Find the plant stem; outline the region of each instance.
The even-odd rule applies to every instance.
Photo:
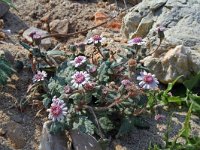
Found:
[[[147,56],[151,55],[157,51],[161,45],[161,44],[163,40],[163,39],[160,38],[159,44],[158,45],[156,49],[152,52],[148,54],[147,55]]]
[[[101,132],[101,128],[97,117],[92,107],[90,106],[86,107],[88,108],[94,117],[96,123],[98,128],[101,139],[104,139],[105,137],[102,131]]]
[[[105,58],[101,51],[99,47],[96,47],[98,52],[102,57],[105,61]]]

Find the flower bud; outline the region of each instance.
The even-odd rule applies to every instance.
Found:
[[[31,32],[33,33],[29,33],[31,34],[29,35],[32,39],[35,45],[40,45],[41,43],[41,35],[36,33],[37,32]]]
[[[109,59],[110,57],[109,51],[108,50],[104,50],[103,53],[104,58]]]
[[[72,88],[68,85],[64,87],[64,92],[65,94],[69,94],[72,93]]]
[[[81,52],[85,52],[85,43],[81,43],[77,44],[77,46]]]
[[[137,61],[134,59],[129,59],[128,64],[128,65],[131,70],[135,70],[135,69],[137,65]]]
[[[125,79],[121,81],[121,84],[125,86],[130,86],[131,85],[131,81],[127,79]]]
[[[89,70],[90,73],[93,74],[97,72],[97,67],[96,66],[92,66]]]
[[[75,52],[76,52],[77,48],[76,45],[69,45],[69,47],[70,51]]]
[[[90,91],[94,89],[95,85],[92,83],[88,83],[84,84],[84,87],[86,91]]]
[[[165,35],[164,36],[165,27],[164,27],[160,25],[158,25],[156,29],[156,30],[158,34],[158,38],[162,39],[160,40],[164,39]]]
[[[108,93],[108,88],[106,87],[105,86],[102,90],[102,94],[107,95]]]

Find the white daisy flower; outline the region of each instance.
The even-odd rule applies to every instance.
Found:
[[[143,88],[144,89],[150,89],[154,90],[154,89],[158,88],[159,81],[158,83],[158,81],[156,77],[155,79],[155,75],[150,74],[152,73],[148,73],[145,71],[141,72],[140,71],[140,76],[137,77],[137,80],[140,80],[139,86]]]
[[[88,42],[86,43],[90,44],[95,43],[93,44],[98,44],[104,42],[106,38],[104,37],[102,37],[98,35],[95,35],[86,41]]]
[[[64,101],[59,99],[60,98],[56,98],[55,95],[52,100],[52,103],[50,108],[46,110],[48,111],[46,112],[49,112],[49,114],[48,118],[52,120],[53,121],[60,121],[58,122],[62,121],[67,114],[67,112],[66,112],[68,108],[64,106],[66,105],[65,104]]]
[[[37,75],[36,73],[33,78],[33,82],[36,82],[43,81],[46,76],[47,78],[47,73],[44,71],[37,71]]]
[[[128,45],[130,46],[137,45],[144,45],[145,44],[144,40],[140,37],[136,37],[128,41]]]
[[[77,57],[72,61],[69,62],[74,65],[76,68],[80,66],[86,62],[86,57],[84,56],[79,56]]]
[[[79,72],[78,70],[72,77],[72,81],[70,82],[74,85],[71,85],[76,88],[80,88],[88,82],[90,78],[90,76],[85,70],[84,72],[82,71]]]

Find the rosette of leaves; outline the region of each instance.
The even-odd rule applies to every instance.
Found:
[[[93,64],[89,59],[83,64],[77,67],[76,67],[70,62],[75,58],[71,57],[68,61],[62,63],[57,70],[55,76],[49,80],[48,89],[49,91],[45,98],[43,102],[47,107],[50,105],[52,97],[55,96],[65,101],[68,108],[68,115],[65,121],[66,129],[69,130],[77,129],[85,133],[92,135],[101,139],[108,138],[111,134],[114,138],[116,136],[120,136],[129,132],[132,128],[135,123],[138,124],[138,117],[134,116],[135,112],[143,108],[146,104],[146,99],[141,97],[142,93],[137,87],[134,82],[133,78],[128,78],[129,70],[127,65],[126,67],[126,59],[122,59],[118,61],[114,60],[110,60],[109,57],[100,60],[97,64]],[[72,77],[77,71],[83,71],[87,72],[90,76],[89,82],[87,82],[91,84],[89,86],[83,85],[82,88],[73,88]],[[126,86],[121,83],[123,79],[130,79],[130,85]],[[66,85],[68,88],[67,93],[65,90]],[[91,68],[96,68],[94,70]]]

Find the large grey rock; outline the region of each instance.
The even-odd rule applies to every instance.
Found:
[[[39,147],[39,150],[70,150],[72,149],[68,147],[67,140],[68,142],[66,135],[64,134],[60,135],[56,135],[50,134],[49,129],[48,129],[51,124],[51,123],[52,122],[48,121],[44,123],[43,127],[42,134]]]
[[[151,1],[150,8],[151,10],[155,10],[159,8],[164,5],[167,1],[168,0],[158,0],[156,1]]]
[[[100,145],[96,140],[95,138],[91,136],[86,134],[79,131],[74,130],[70,132],[71,138],[72,138],[73,146],[75,150],[102,150],[101,146]]]
[[[9,10],[9,6],[3,2],[0,1],[0,18],[4,16]]]
[[[34,27],[31,27],[29,28],[23,32],[23,36],[27,41],[31,43],[33,42],[31,36],[30,38],[30,34],[33,32],[36,32],[38,34],[42,37],[47,36],[48,34],[48,32]],[[51,47],[52,43],[51,44],[51,40],[50,38],[46,38],[42,40],[40,45],[42,45],[40,46],[47,50]]]
[[[196,61],[200,64],[200,60],[196,59],[194,60],[194,58],[191,54],[191,50],[189,47],[185,47],[181,45],[179,45],[174,48],[170,49],[165,55],[157,57],[151,56],[146,57],[143,61],[144,61],[144,65],[147,66],[153,70],[156,75],[156,76],[161,82],[166,83],[172,82],[174,80],[179,76],[183,74],[185,78],[189,77],[191,74],[191,65],[192,67],[195,60]],[[196,69],[200,70],[200,66],[198,66],[196,65],[197,68]]]
[[[173,47],[180,45],[190,48],[190,55],[186,54],[191,60],[190,67],[185,69],[182,73],[187,77],[193,72],[197,73],[200,69],[198,68],[200,57],[200,22],[200,0],[144,0],[137,5],[124,17],[121,32],[125,37],[130,38],[137,36],[146,37],[150,38],[151,45],[155,47],[158,42],[156,39],[157,35],[155,34],[156,26],[160,24],[166,27],[165,34],[165,38],[161,46],[153,56],[147,57],[152,59],[144,59],[144,64],[148,67],[154,72],[160,81],[167,83],[177,77],[181,72],[170,75],[166,74],[170,68],[170,64],[168,64],[163,68],[162,64],[157,62],[157,58],[161,58]],[[178,70],[180,66],[174,65],[175,68],[170,71]],[[179,63],[177,59],[173,59],[173,64]],[[161,68],[161,70],[157,71],[158,68]]]

